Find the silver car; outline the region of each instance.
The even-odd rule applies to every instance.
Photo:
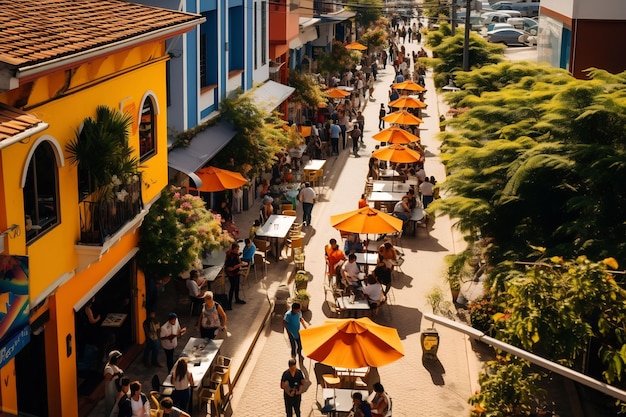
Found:
[[[518,29],[512,28],[503,28],[501,29],[497,29],[487,32],[487,41],[493,43],[503,43],[508,46],[509,45],[526,45],[519,40],[521,35],[529,34],[528,33]]]

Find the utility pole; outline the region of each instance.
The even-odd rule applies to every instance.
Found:
[[[464,34],[463,59],[463,71],[465,72],[469,71],[470,66],[469,61],[469,49],[470,27],[470,16],[471,0],[467,0],[466,3],[465,27]]]
[[[456,33],[457,14],[456,1],[458,0],[452,0],[451,5],[451,36],[454,37]]]

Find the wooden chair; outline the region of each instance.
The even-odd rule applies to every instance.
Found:
[[[206,410],[211,417],[220,417],[224,414],[223,410],[221,394],[218,384],[213,383],[208,387],[201,387],[198,393],[198,410],[202,415],[202,408],[203,404],[207,403],[207,410]]]
[[[331,287],[324,283],[325,295],[325,300],[334,319],[335,318],[340,318],[342,313],[340,308],[337,302],[337,295],[332,287]]]
[[[319,386],[322,386],[322,388],[339,388],[340,383],[341,381],[339,377],[337,377],[335,370],[331,366],[323,364],[318,362],[314,366],[314,372],[316,376],[316,398],[317,400]]]
[[[293,206],[290,202],[289,204],[280,204],[279,208],[281,213],[285,215],[289,215],[285,213],[285,211],[292,210],[293,210]]]
[[[150,391],[149,395],[150,409],[150,416],[153,417],[158,417],[161,415],[160,411],[161,411],[159,399],[160,395],[161,394],[157,391]]]
[[[299,237],[294,237],[286,240],[285,245],[286,250],[286,254],[291,257],[292,261],[294,258],[295,249],[300,248],[304,248],[304,237],[302,236],[297,236]],[[289,254],[289,249],[291,253]]]
[[[297,216],[297,211],[292,209],[282,210],[282,214],[286,216]]]
[[[259,259],[263,263],[264,273],[264,277],[267,276],[267,262],[268,264],[267,257],[268,252],[270,249],[270,242],[266,240],[260,239],[254,239],[254,243],[256,248],[255,257],[255,265]]]

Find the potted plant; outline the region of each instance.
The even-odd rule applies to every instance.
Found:
[[[450,302],[446,300],[446,299],[440,287],[434,287],[426,296],[427,301],[430,305],[434,314],[443,315],[447,317],[450,316]]]
[[[302,311],[307,311],[309,310],[309,306],[311,295],[306,289],[301,289],[296,291],[295,296],[294,296],[292,301],[300,304]]]
[[[294,280],[295,291],[302,290],[306,290],[309,281],[309,277],[306,271],[300,270],[298,272],[297,270]]]

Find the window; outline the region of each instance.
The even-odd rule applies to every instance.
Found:
[[[241,28],[244,23],[243,7],[239,6],[229,8],[228,12],[229,20],[229,38],[228,47],[229,71],[240,70],[244,70],[244,34]]]
[[[59,223],[58,206],[58,172],[56,155],[51,145],[46,141],[42,141],[37,147],[31,159],[28,167],[27,176],[23,192],[25,221],[26,241],[29,243]]]
[[[156,150],[155,119],[155,115],[154,106],[151,98],[147,98],[144,102],[141,110],[139,128],[140,152],[140,159],[144,160],[154,155]]]
[[[218,63],[219,59],[218,42],[218,26],[217,13],[214,9],[212,11],[204,12],[203,15],[206,19],[206,22],[200,25],[200,34],[199,51],[200,59],[199,63],[200,67],[200,88],[218,85]]]

